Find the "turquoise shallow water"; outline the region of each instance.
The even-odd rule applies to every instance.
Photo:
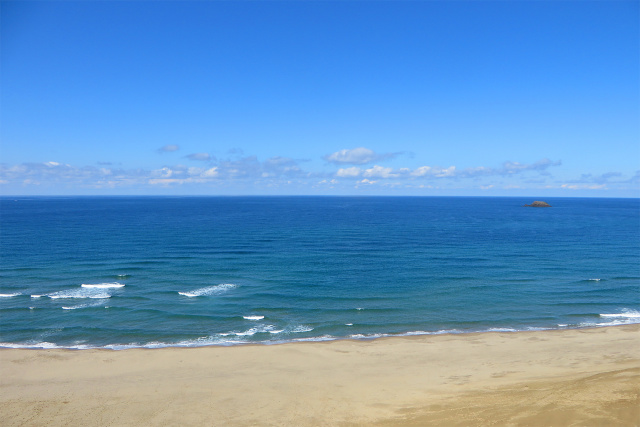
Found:
[[[0,345],[7,347],[111,348],[222,345],[442,333],[453,332],[571,328],[640,322],[640,199],[546,199],[553,208],[523,208],[529,198],[289,197],[81,197],[61,198],[5,197],[0,198]]]

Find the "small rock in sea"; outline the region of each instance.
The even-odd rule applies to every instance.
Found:
[[[528,204],[523,205],[526,207],[550,207],[552,206],[543,201],[534,201],[533,203],[526,205]]]

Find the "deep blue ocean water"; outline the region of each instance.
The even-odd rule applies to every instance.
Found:
[[[563,329],[640,322],[640,199],[547,198],[553,208],[524,208],[531,198],[399,197],[1,197],[0,206],[0,347],[114,348],[219,345],[297,341],[500,330]]]

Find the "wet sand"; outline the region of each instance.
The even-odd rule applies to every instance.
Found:
[[[0,349],[0,418],[3,426],[52,426],[73,425],[96,426],[201,426],[338,426],[361,425],[398,426],[486,426],[640,426],[640,324],[592,329],[506,333],[495,332],[471,334],[385,338],[371,341],[343,341],[223,347],[110,350],[46,350]]]

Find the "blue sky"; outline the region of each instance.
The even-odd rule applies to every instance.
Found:
[[[639,1],[546,1],[179,1],[74,1],[1,1],[1,109],[0,194],[174,194],[308,194],[640,197],[640,84]]]

